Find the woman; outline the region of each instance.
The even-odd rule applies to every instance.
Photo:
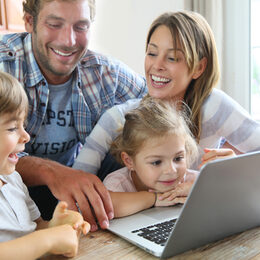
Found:
[[[222,91],[214,88],[219,80],[219,67],[216,46],[212,31],[206,20],[200,14],[193,12],[163,13],[153,22],[148,33],[146,45],[145,72],[148,90],[150,96],[162,99],[183,100],[190,109],[190,117],[193,124],[191,130],[196,139],[199,146],[200,159],[190,167],[197,170],[202,160],[204,162],[234,153],[231,150],[218,150],[225,139],[225,146],[242,153],[260,149],[260,124],[252,119],[248,113],[237,103]],[[124,104],[113,107],[102,116],[90,135],[86,138],[86,142],[75,162],[74,167],[89,172],[96,173],[100,166],[101,162],[109,150],[111,141],[117,136],[117,128],[124,124],[124,114],[139,105],[140,100],[130,100]]]

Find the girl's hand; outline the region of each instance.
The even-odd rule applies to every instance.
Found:
[[[59,203],[56,207],[52,218],[49,223],[49,227],[52,227],[61,225],[68,224],[78,231],[78,236],[81,232],[85,235],[89,232],[90,228],[90,226],[88,222],[84,221],[82,215],[78,212],[70,210],[67,209],[68,205],[67,203],[63,201],[64,202],[59,202]]]
[[[205,164],[211,161],[218,159],[227,158],[236,156],[236,154],[233,150],[229,148],[211,149],[205,148],[204,150],[205,154],[203,155],[201,159],[202,163],[199,165],[199,169],[200,168]]]
[[[171,206],[178,204],[184,204],[186,200],[187,197],[176,197],[172,200],[167,199],[163,200],[159,200],[158,195],[159,195],[158,193],[156,202],[154,206],[162,207]]]
[[[156,199],[155,206],[171,206],[179,203],[184,204],[188,195],[193,184],[193,182],[182,182],[184,183],[180,183],[175,189],[168,191],[164,193],[157,193],[157,197]]]

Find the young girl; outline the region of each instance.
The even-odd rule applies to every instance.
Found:
[[[120,217],[128,215],[153,206],[167,206],[179,203],[184,203],[195,177],[193,174],[185,172],[187,168],[197,155],[197,147],[183,116],[175,108],[170,102],[165,102],[148,97],[143,99],[139,107],[127,113],[125,117],[125,123],[122,131],[113,143],[110,151],[115,155],[118,160],[125,164],[126,167],[109,174],[104,180],[104,184],[110,192],[113,204],[115,217]],[[176,197],[176,190],[180,185],[183,192]]]
[[[89,230],[89,224],[83,220],[82,216],[77,212],[67,210],[67,203],[61,202],[57,205],[52,219],[48,222],[42,220],[38,208],[29,196],[29,193],[20,176],[15,170],[15,166],[18,161],[17,153],[22,152],[26,143],[29,141],[29,136],[24,129],[24,122],[26,117],[28,106],[27,96],[22,87],[17,80],[7,73],[0,72],[0,173],[0,255],[0,259],[35,259],[46,253],[59,254],[70,257],[75,256],[78,246],[78,237],[82,231],[86,235]]]

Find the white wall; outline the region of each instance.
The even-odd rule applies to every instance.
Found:
[[[137,72],[144,74],[143,66],[144,62],[145,45],[146,37],[149,27],[153,20],[162,13],[166,11],[175,11],[183,9],[183,0],[133,0],[129,1],[123,0],[96,0],[97,8],[96,17],[92,26],[91,39],[89,48],[97,51],[117,58],[124,62]]]
[[[242,106],[248,111],[250,111],[250,77],[251,79],[250,70],[250,1],[240,0],[229,0],[225,1],[224,10],[224,33],[223,37],[224,45],[222,55],[223,68],[222,73],[222,82],[225,87],[224,90]]]

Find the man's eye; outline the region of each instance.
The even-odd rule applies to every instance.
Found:
[[[76,30],[79,31],[87,31],[89,28],[90,27],[86,25],[84,26],[76,26]]]
[[[53,24],[49,23],[49,25],[48,23],[49,27],[54,28],[58,28],[62,25],[58,24]]]

